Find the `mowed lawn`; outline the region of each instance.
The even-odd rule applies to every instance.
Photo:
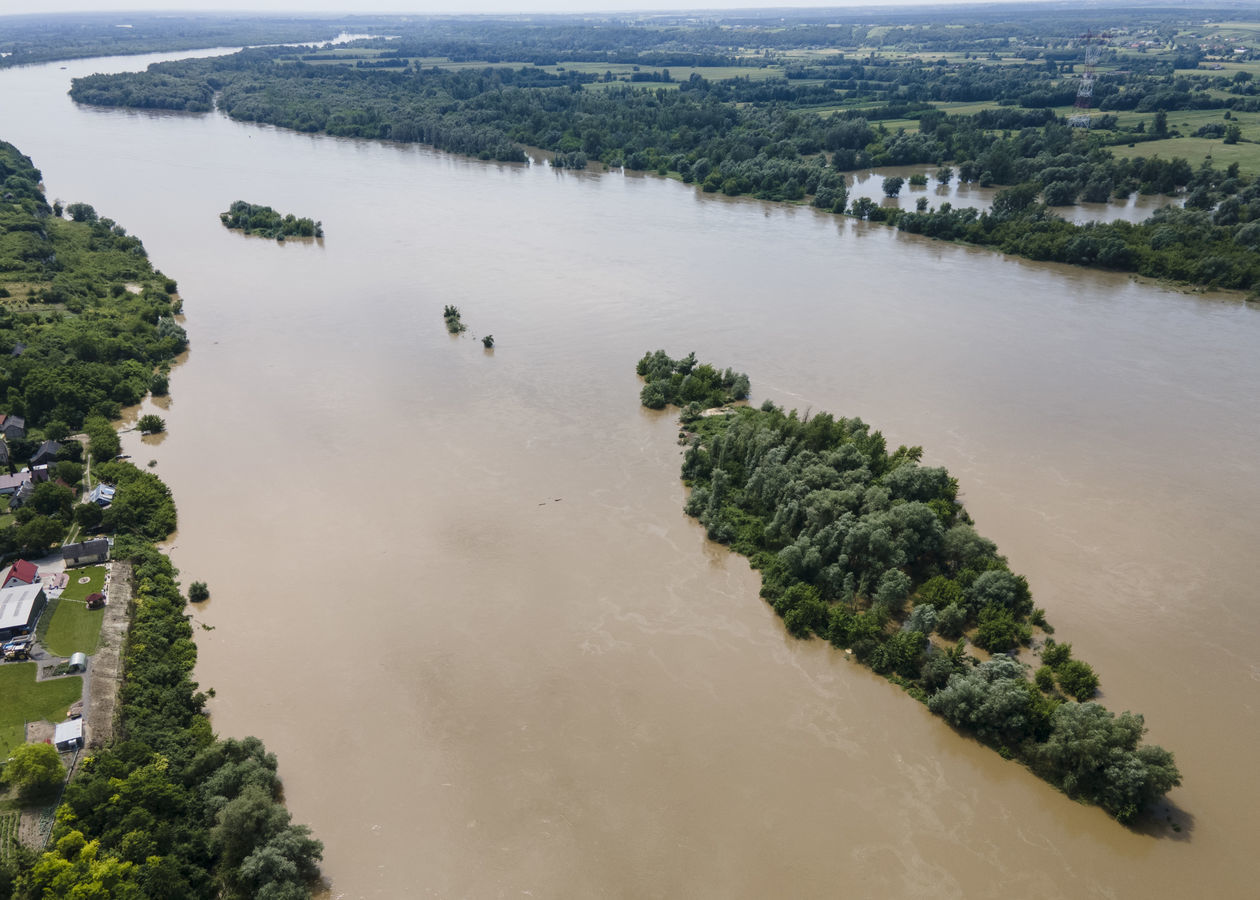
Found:
[[[106,567],[101,565],[66,570],[68,584],[62,592],[60,597],[83,601],[91,593],[103,591],[106,573]],[[89,580],[85,583],[79,583],[84,578]]]
[[[51,620],[41,639],[41,643],[48,652],[61,657],[68,657],[77,651],[91,655],[96,650],[104,615],[104,609],[88,610],[85,601],[63,597],[50,602]]]
[[[11,750],[25,741],[24,726],[27,721],[47,720],[54,723],[63,721],[69,707],[82,697],[82,677],[69,676],[36,683],[37,664],[33,662],[0,664],[0,758],[7,758]]]
[[[51,653],[64,658],[76,652],[93,653],[97,646],[104,613],[103,609],[87,610],[85,600],[90,594],[103,591],[107,567],[99,565],[67,570],[69,581],[59,598],[50,601],[48,610],[43,614],[48,620],[46,627],[41,627],[41,643]],[[88,579],[83,584],[80,579]]]

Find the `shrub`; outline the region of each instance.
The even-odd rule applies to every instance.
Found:
[[[1089,664],[1079,660],[1069,660],[1058,667],[1055,671],[1059,685],[1064,692],[1078,700],[1084,701],[1094,697],[1100,680]]]
[[[980,615],[975,640],[976,645],[995,653],[1009,650],[1025,640],[1028,627],[1018,622],[1009,610],[994,606],[985,606]]]
[[[1055,687],[1055,679],[1053,671],[1049,666],[1042,665],[1035,673],[1034,680],[1038,688],[1044,692],[1049,693],[1053,691]]]
[[[1056,642],[1052,639],[1047,639],[1041,653],[1041,657],[1044,664],[1052,669],[1056,669],[1071,659],[1072,645],[1067,643],[1061,644]]]
[[[966,610],[958,603],[954,602],[941,611],[937,621],[937,631],[941,636],[949,638],[958,638],[966,628],[967,618]]]
[[[16,788],[21,798],[25,801],[41,798],[54,792],[65,778],[65,768],[56,749],[50,743],[22,744],[14,750],[4,770],[4,781]]]
[[[155,414],[147,414],[140,417],[137,423],[137,427],[143,433],[162,433],[165,429],[165,422],[161,417]]]

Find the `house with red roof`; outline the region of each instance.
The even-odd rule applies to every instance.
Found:
[[[13,564],[5,575],[3,581],[0,585],[0,589],[33,584],[40,582],[37,566],[33,563],[23,560],[19,560]]]

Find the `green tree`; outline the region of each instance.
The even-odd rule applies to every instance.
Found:
[[[1050,716],[1051,730],[1047,740],[1036,748],[1034,762],[1041,771],[1070,794],[1099,804],[1123,822],[1131,821],[1148,805],[1181,781],[1171,753],[1158,746],[1138,747],[1145,728],[1142,716],[1126,712],[1117,717],[1097,703],[1062,703]]]
[[[3,775],[5,782],[15,788],[24,801],[40,798],[55,792],[65,778],[66,771],[57,751],[51,744],[38,743],[34,744],[23,744],[14,749],[4,769]]]
[[[904,184],[905,179],[900,176],[891,176],[883,178],[882,187],[883,192],[886,197],[894,197],[898,196]]]
[[[65,526],[55,519],[44,516],[36,515],[28,521],[18,526],[16,530],[17,543],[25,556],[36,557],[45,555],[53,545],[60,541],[65,533]]]
[[[188,599],[192,602],[203,602],[209,599],[210,595],[207,584],[200,581],[195,581],[190,584],[188,592]]]
[[[1071,659],[1072,647],[1071,643],[1059,643],[1048,637],[1041,651],[1041,657],[1044,664],[1052,669],[1058,668]]]
[[[1028,733],[1031,723],[1031,700],[1022,666],[1016,661],[1003,657],[997,657],[974,668],[966,674],[957,674],[950,677],[947,686],[929,699],[928,708],[956,726],[973,731],[982,738],[990,740],[1018,741]]]
[[[916,604],[913,609],[907,621],[907,628],[929,636],[935,628],[938,615],[937,611],[932,606],[925,604]]]
[[[91,223],[97,221],[98,217],[96,212],[90,204],[79,202],[68,204],[65,210],[70,216],[73,221]]]
[[[1016,620],[1010,610],[989,604],[979,613],[975,642],[979,646],[994,653],[1002,652],[1012,649],[1021,643],[1026,643],[1031,637],[1030,627]]]
[[[1053,691],[1055,687],[1055,679],[1053,670],[1048,665],[1044,665],[1036,670],[1034,677],[1034,681],[1038,688],[1044,692],[1049,693]]]
[[[50,517],[57,517],[67,522],[71,519],[74,494],[72,489],[53,481],[47,481],[36,485],[28,502],[29,507],[39,514]]]
[[[89,451],[97,462],[111,460],[119,454],[121,447],[120,439],[109,420],[101,416],[89,416],[84,422],[83,430],[89,437]]]
[[[874,604],[886,610],[892,615],[899,615],[911,588],[911,578],[899,569],[890,569],[881,576],[874,598]]]
[[[1065,693],[1081,701],[1087,700],[1093,697],[1097,691],[1100,679],[1089,664],[1079,660],[1070,660],[1061,664],[1055,671],[1059,685]]]
[[[160,416],[150,413],[140,417],[137,422],[137,428],[143,433],[162,433],[165,429],[165,422]]]
[[[1030,594],[1025,580],[1006,570],[989,570],[980,574],[966,592],[967,604],[971,610],[978,611],[989,605],[1008,610],[1017,615],[1024,615],[1027,611],[1026,607],[1030,601]]]
[[[94,503],[78,504],[74,509],[74,521],[84,529],[90,531],[95,530],[101,523],[103,516],[103,510]]]
[[[56,464],[55,469],[55,477],[67,485],[76,485],[83,477],[84,468],[82,464],[70,461],[61,461]]]
[[[938,633],[944,637],[952,639],[959,637],[965,631],[968,616],[965,608],[959,602],[953,602],[944,608],[938,617],[936,628]]]
[[[956,582],[944,576],[937,575],[923,583],[917,593],[918,602],[926,604],[941,610],[953,603],[963,602],[963,590]]]

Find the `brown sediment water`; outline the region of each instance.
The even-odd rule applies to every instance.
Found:
[[[181,517],[172,552],[185,580],[207,581],[213,599],[197,610],[200,682],[218,692],[210,708],[219,733],[260,735],[278,755],[290,809],[324,839],[331,896],[780,897],[1249,897],[1260,871],[1252,846],[1260,784],[1251,771],[1260,730],[1253,536],[1260,532],[1260,316],[1237,299],[1190,295],[1111,274],[1012,259],[791,207],[707,196],[670,180],[481,163],[420,148],[305,135],[204,116],[77,108],[65,95],[70,76],[142,67],[147,57],[14,69],[0,73],[0,134],[36,159],[52,199],[90,202],[143,239],[155,264],[178,281],[194,346],[172,375],[166,437],[152,446],[125,434],[125,447],[173,486]],[[1155,821],[1129,831],[950,729],[904,693],[821,643],[793,641],[757,594],[758,577],[683,515],[676,423],[639,407],[635,359],[657,346],[749,372],[757,401],[861,417],[955,473],[980,531],[998,542],[1065,640],[1100,672],[1107,705],[1145,713],[1152,740],[1174,750],[1185,781]],[[217,214],[239,198],[323,220],[324,245],[248,240],[221,227]],[[445,333],[443,305],[459,305],[468,334]]]

